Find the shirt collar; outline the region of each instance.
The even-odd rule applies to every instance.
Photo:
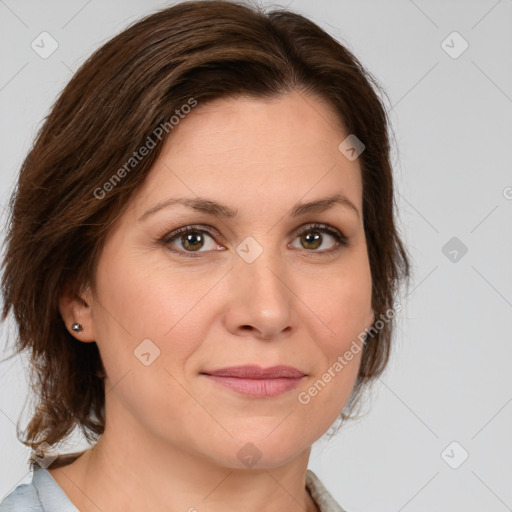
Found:
[[[46,469],[34,463],[33,468],[33,484],[36,490],[44,512],[51,512],[55,511],[64,512],[79,512],[79,510],[75,507],[61,488]]]
[[[314,472],[308,469],[306,475],[306,487],[315,503],[321,512],[346,512],[334,499],[315,474]]]

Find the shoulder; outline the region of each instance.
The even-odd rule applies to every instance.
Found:
[[[44,512],[35,487],[34,487],[33,483],[19,485],[0,502],[0,512]]]
[[[79,512],[64,492],[46,469],[34,463],[31,467],[32,478],[30,483],[18,485],[0,504],[0,512]]]

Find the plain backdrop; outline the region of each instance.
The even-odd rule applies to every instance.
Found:
[[[353,51],[385,88],[398,150],[393,154],[401,232],[413,260],[413,282],[409,294],[403,298],[391,364],[375,388],[365,418],[346,426],[333,440],[315,443],[309,464],[340,504],[351,512],[512,511],[512,334],[512,1],[340,0],[288,0],[271,4],[304,13]],[[0,120],[1,140],[0,202],[2,218],[21,163],[38,128],[58,94],[87,56],[133,21],[173,2],[132,0],[0,1]],[[28,450],[16,438],[16,423],[27,418],[27,408],[23,409],[27,390],[26,362],[18,357],[0,365],[0,499],[26,478]],[[44,59],[30,46],[45,31],[59,44],[51,55]],[[11,352],[12,326],[2,325],[2,357]]]

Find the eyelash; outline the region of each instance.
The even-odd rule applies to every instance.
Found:
[[[304,249],[307,252],[317,253],[322,256],[329,256],[345,247],[349,245],[347,237],[342,232],[337,229],[325,224],[320,224],[314,223],[306,226],[295,234],[295,238],[299,237],[306,233],[315,231],[325,233],[333,237],[337,244],[331,249],[321,251]],[[181,234],[199,233],[206,234],[214,240],[214,234],[208,230],[203,229],[199,226],[189,225],[177,229],[163,236],[159,241],[166,246],[169,246],[174,239],[178,238]],[[182,257],[201,257],[201,253],[209,252],[211,251],[188,251],[178,250],[169,248],[172,252],[177,254]]]

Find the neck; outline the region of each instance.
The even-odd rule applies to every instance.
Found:
[[[200,453],[187,450],[160,437],[148,435],[147,430],[130,416],[113,416],[123,421],[107,421],[105,430],[101,438],[94,447],[86,451],[72,463],[49,471],[76,507],[83,512],[106,510],[112,512],[141,509],[160,511],[218,512],[243,508],[244,512],[280,512],[284,510],[292,512],[319,512],[305,487],[305,481],[310,448],[285,464],[275,467],[259,469],[224,466]]]

